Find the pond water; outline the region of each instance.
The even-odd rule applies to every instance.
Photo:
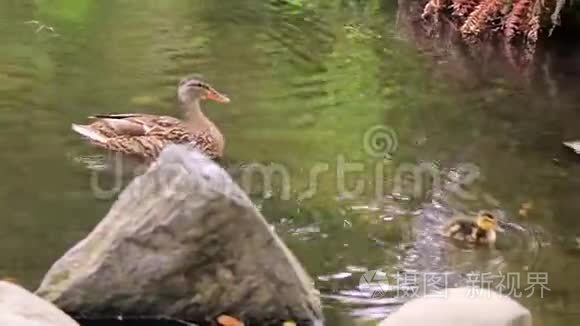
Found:
[[[439,49],[420,40],[394,2],[374,0],[180,1],[21,0],[0,2],[0,149],[2,153],[0,195],[0,273],[33,290],[54,260],[90,231],[107,212],[115,197],[95,193],[94,178],[99,176],[98,153],[70,131],[70,124],[95,113],[134,111],[178,115],[174,87],[180,78],[193,72],[201,72],[214,87],[232,97],[231,105],[206,104],[206,111],[228,138],[224,165],[237,179],[252,163],[277,169],[273,189],[253,185],[245,189],[313,277],[323,296],[327,325],[372,325],[416,294],[451,285],[474,284],[476,275],[489,275],[496,281],[507,275],[520,276],[521,284],[510,284],[511,294],[532,311],[536,325],[571,325],[580,322],[580,218],[580,159],[561,145],[562,140],[580,139],[579,119],[580,51],[568,45],[541,53],[533,72],[507,69],[488,57],[464,60],[452,49]],[[437,230],[452,214],[490,209],[500,215],[508,227],[495,250],[465,248],[441,239]],[[386,276],[391,286],[371,287],[361,277],[374,269]],[[413,179],[408,171],[421,171]],[[548,287],[542,295],[539,284]]]

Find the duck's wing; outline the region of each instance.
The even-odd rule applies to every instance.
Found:
[[[165,128],[173,128],[181,124],[181,120],[168,116],[160,116],[147,114],[133,113],[127,113],[123,114],[100,114],[89,117],[94,120],[89,126],[89,127],[97,130],[111,137],[118,136],[144,136],[153,130],[162,130]]]
[[[202,152],[213,159],[219,158],[222,156],[214,141],[209,134],[201,132],[197,133],[190,133],[186,130],[177,126],[176,128],[168,129],[167,132],[161,133],[153,132],[149,135],[143,136],[121,136],[109,138],[105,143],[97,144],[98,146],[112,151],[152,158],[157,157],[163,149],[165,147],[170,144],[186,144]]]
[[[157,157],[165,146],[174,142],[166,138],[155,136],[118,136],[107,139],[107,141],[103,143],[96,143],[96,145],[103,148],[111,151],[125,153],[123,154],[137,155],[142,157],[153,158]]]
[[[448,237],[453,237],[454,235],[459,233],[464,234],[471,234],[474,228],[477,229],[477,224],[471,219],[466,218],[462,217],[454,218],[445,225],[443,234]]]

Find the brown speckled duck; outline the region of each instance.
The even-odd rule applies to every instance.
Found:
[[[453,219],[445,226],[443,235],[450,238],[477,244],[482,244],[493,245],[496,241],[496,231],[503,232],[503,228],[498,225],[498,220],[495,216],[488,212],[480,212],[475,219],[466,217],[457,217]]]
[[[230,101],[228,97],[222,94],[206,83],[196,78],[185,78],[178,84],[178,98],[185,111],[185,120],[180,120],[174,117],[135,113],[117,114],[100,114],[89,117],[94,121],[87,125],[72,124],[72,130],[89,139],[91,143],[98,147],[112,151],[149,158],[156,158],[164,147],[170,144],[189,144],[214,159],[222,158],[226,139],[211,120],[205,116],[201,109],[200,104],[201,100],[211,100],[221,103],[226,103]]]

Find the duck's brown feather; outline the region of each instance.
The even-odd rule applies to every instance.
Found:
[[[90,117],[94,120],[90,125],[81,126],[104,137],[107,141],[96,141],[92,139],[92,143],[99,147],[113,151],[153,158],[159,155],[162,149],[169,144],[188,144],[201,151],[212,158],[219,158],[222,154],[219,150],[215,139],[209,130],[191,130],[188,125],[178,119],[168,116],[158,116],[146,114],[101,114]]]

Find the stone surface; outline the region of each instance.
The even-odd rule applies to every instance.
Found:
[[[412,300],[407,303],[380,324],[380,326],[448,326],[452,325],[457,326],[532,326],[532,321],[530,312],[517,302],[510,298],[490,290],[465,287],[451,289],[420,298]]]
[[[189,150],[182,146],[171,146],[164,151],[157,162],[143,175],[135,179],[122,193],[107,215],[87,237],[70,250],[52,266],[37,291],[38,295],[54,303],[66,312],[93,318],[112,316],[166,317],[194,321],[217,316],[223,313],[249,320],[260,321],[272,319],[285,320],[315,320],[321,318],[321,309],[318,295],[311,280],[293,255],[276,235],[242,190],[232,181],[226,171],[200,154]]]
[[[8,282],[0,281],[0,325],[5,326],[79,326],[76,322],[52,304],[36,296],[19,286]]]
[[[564,142],[563,144],[568,147],[575,151],[578,154],[580,154],[580,141],[572,141],[568,142]]]

